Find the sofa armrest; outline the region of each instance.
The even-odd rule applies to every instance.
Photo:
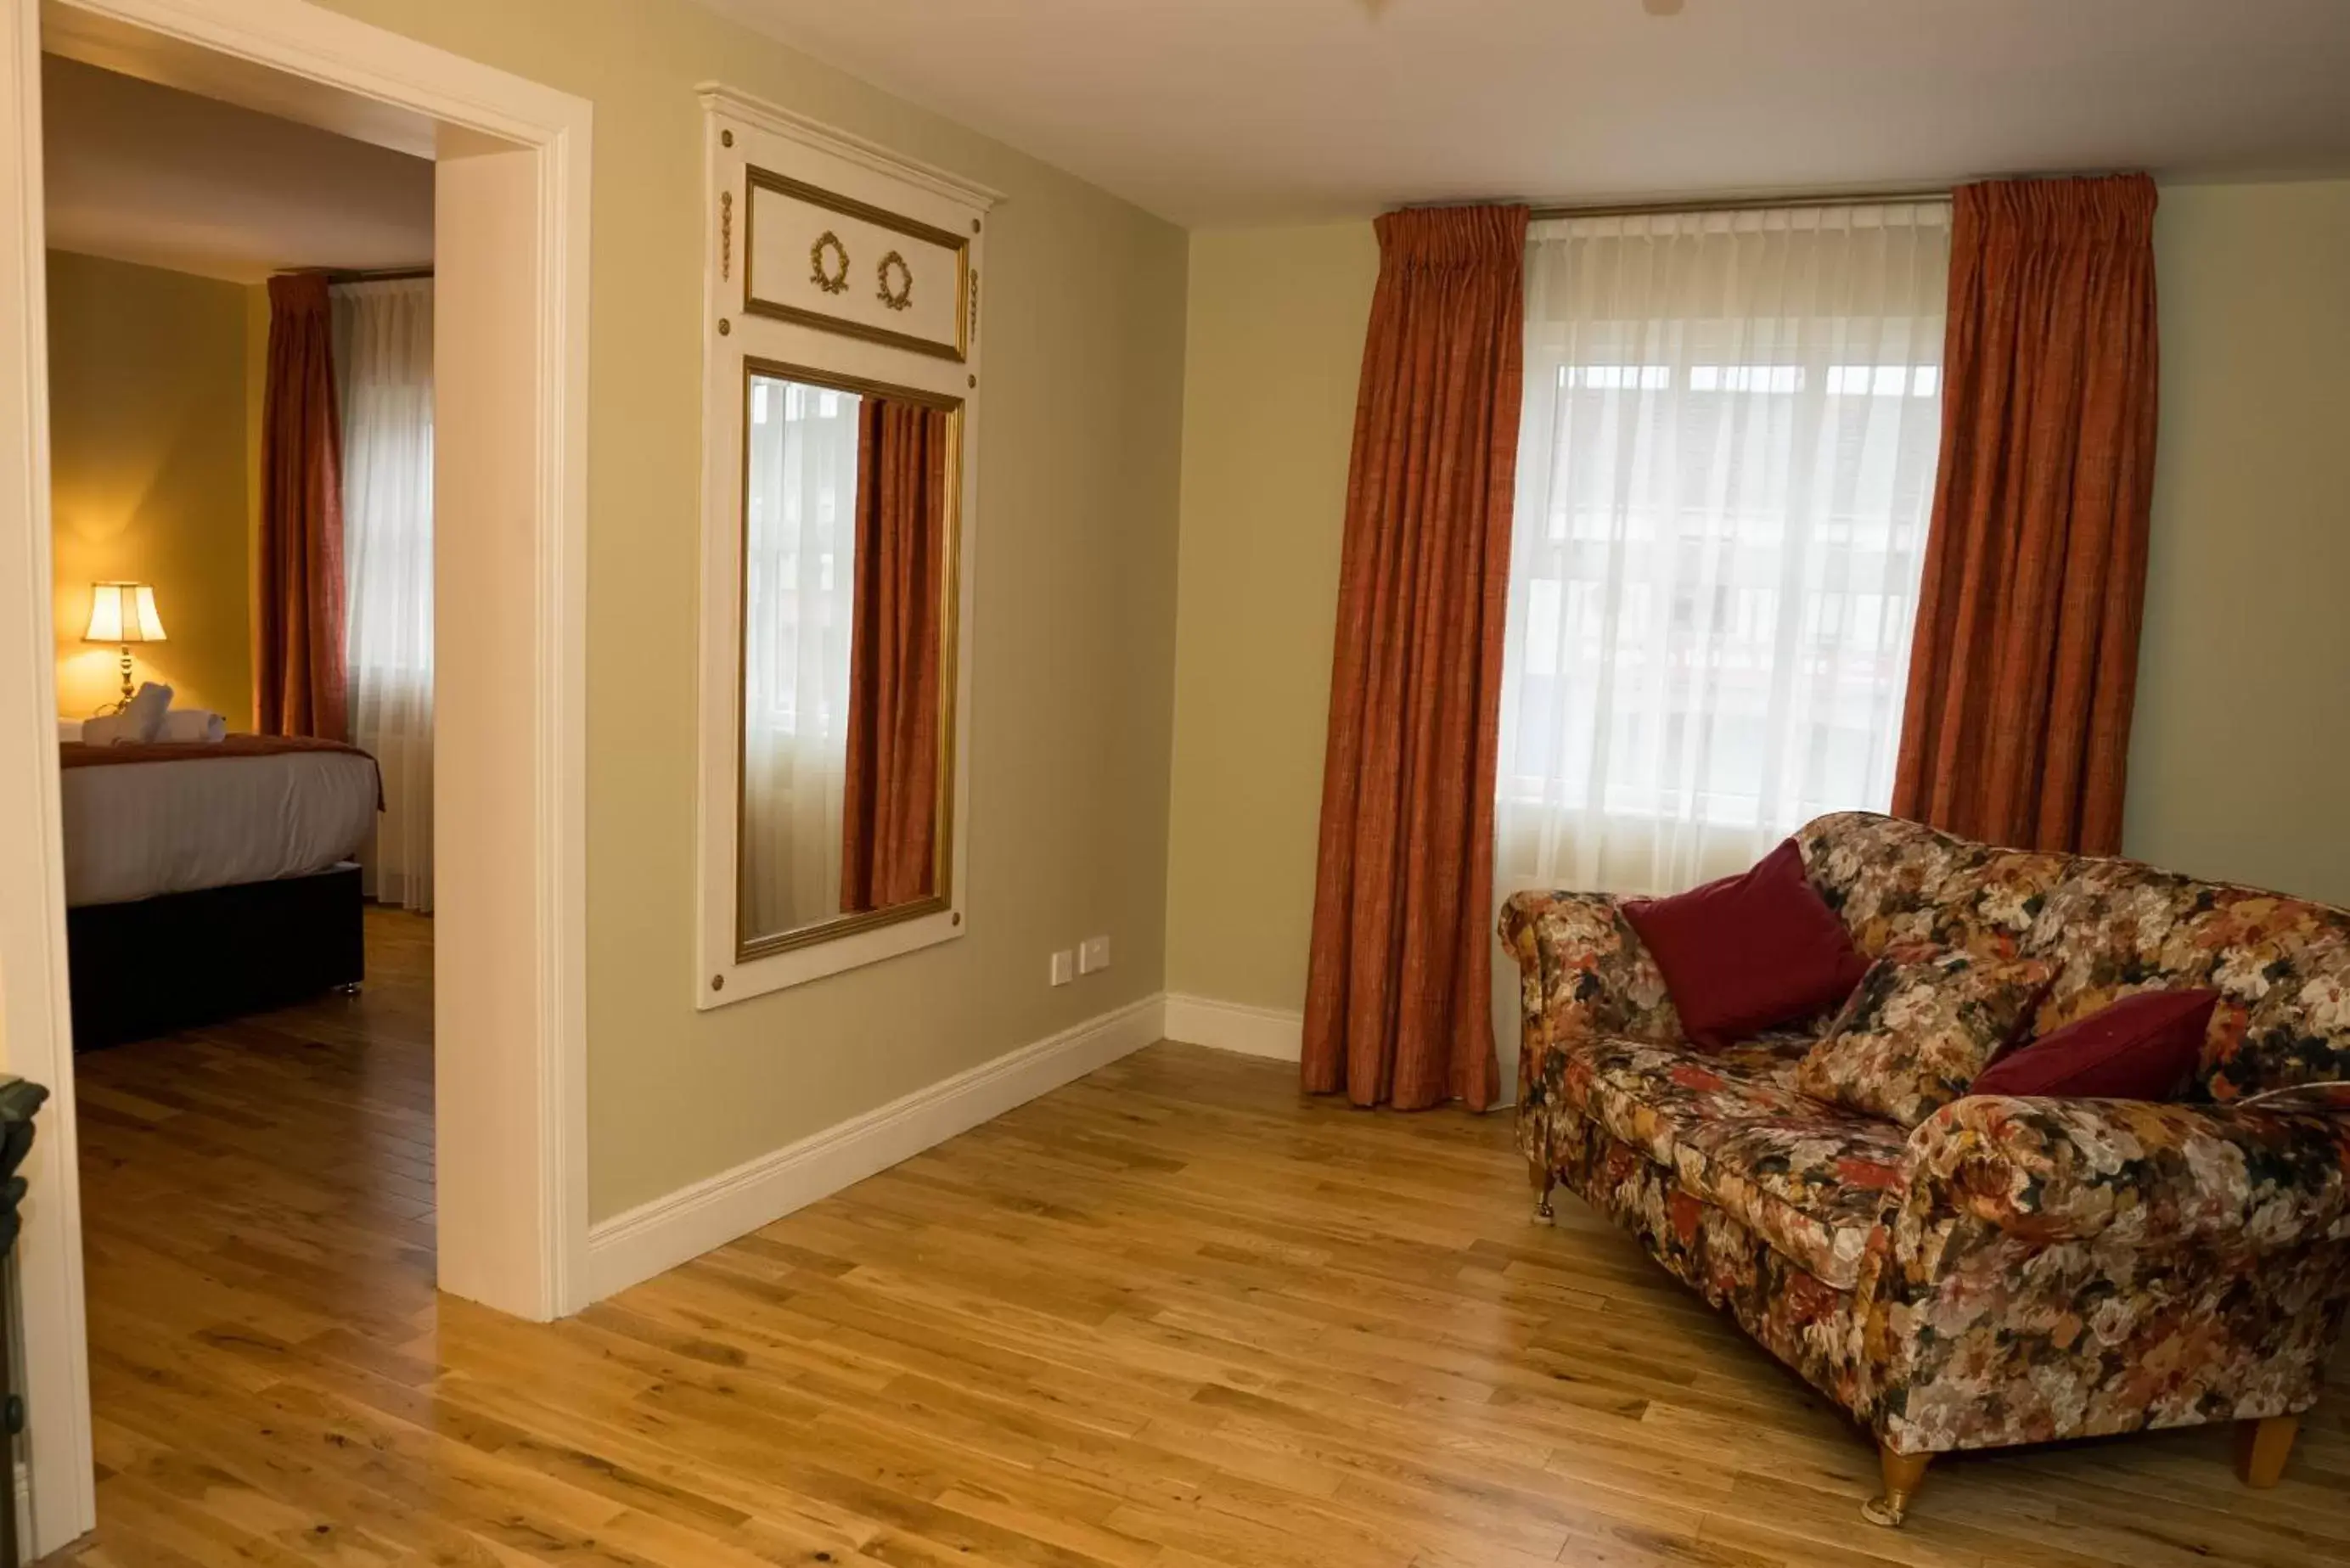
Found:
[[[2276,1114],[2245,1107],[2110,1100],[1976,1096],[1950,1104],[1917,1127],[1908,1145],[1910,1211],[1971,1217],[2022,1240],[2042,1243],[2104,1239],[2106,1243],[2159,1248],[2191,1245],[2263,1254],[2322,1241],[2350,1239],[2350,1116]]]
[[[1583,1035],[1607,1035],[1679,1044],[1684,1036],[1659,968],[1620,909],[1622,900],[1610,894],[1530,891],[1514,894],[1503,904],[1499,925],[1501,939],[1519,962],[1526,1032],[1522,1056],[1533,1057],[1536,1047]]]

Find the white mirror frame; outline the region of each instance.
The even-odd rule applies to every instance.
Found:
[[[705,1011],[953,940],[967,930],[969,732],[981,386],[977,299],[986,213],[999,198],[993,192],[723,87],[703,87],[707,202],[701,634],[698,927],[695,1006]],[[743,404],[746,360],[764,360],[961,399],[953,706],[948,894],[944,908],[885,923],[869,923],[763,956],[738,960],[738,909]],[[744,311],[750,168],[969,239],[966,349],[961,361],[815,325]]]

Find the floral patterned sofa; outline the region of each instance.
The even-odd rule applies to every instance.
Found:
[[[2222,996],[2186,1103],[1964,1097],[1910,1130],[1804,1096],[1795,1067],[1822,1021],[1706,1054],[1687,1044],[1659,971],[1610,895],[1523,892],[1506,902],[1501,934],[1522,965],[1524,1018],[1517,1129],[1545,1216],[1555,1182],[1634,1233],[1655,1259],[1875,1433],[1886,1491],[1865,1510],[1877,1523],[1898,1524],[1934,1453],[2222,1420],[2240,1421],[2239,1470],[2251,1484],[2273,1484],[2289,1453],[2298,1414],[2314,1404],[2350,1299],[2350,1115],[2303,1109],[2324,1090],[2242,1104],[2269,1091],[2350,1081],[2350,912],[2271,894],[2192,880],[2129,861],[1996,849],[1885,816],[1842,813],[1812,822],[1797,837],[1808,877],[1871,959],[1898,940],[2050,960],[2057,973],[2031,1025],[2035,1037],[2149,986],[2207,987]]]

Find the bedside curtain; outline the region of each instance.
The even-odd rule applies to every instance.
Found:
[[[1995,182],[1960,188],[1955,203],[1941,454],[1909,672],[1893,811],[1970,838],[2023,847],[2104,855],[2118,853],[2145,574],[2158,410],[2158,337],[2152,230],[2158,193],[2145,175],[2090,179]]]
[[[345,740],[348,736],[340,435],[332,359],[328,285],[323,274],[275,276],[267,283],[271,317],[265,371],[258,551],[255,708],[261,733]]]
[[[926,897],[934,891],[940,756],[941,649],[945,634],[941,601],[945,521],[952,507],[947,493],[950,414],[943,410],[870,396],[860,400],[853,560],[855,619],[848,676],[846,777],[843,793],[840,908],[846,913],[878,909]]]
[[[347,639],[350,739],[379,763],[384,800],[374,835],[360,855],[363,891],[380,902],[428,912],[433,908],[433,706],[434,702],[433,466],[433,284],[428,277],[338,285],[332,291],[339,407],[343,410],[343,487],[348,614]]]
[[[1349,472],[1326,759],[1302,1065],[1304,1088],[1411,1110],[1457,1098],[1482,1111],[1497,1098],[1497,1068],[1490,1010],[1492,806],[1513,474],[1520,421],[1524,206],[1403,210],[1378,220],[1381,261],[1367,338]]]

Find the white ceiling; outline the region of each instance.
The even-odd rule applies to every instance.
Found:
[[[704,0],[833,63],[1189,225],[1362,215],[1405,201],[1503,196],[1557,202],[1937,184],[1987,174],[2141,168],[2168,180],[2350,174],[2350,0]]]
[[[433,168],[426,160],[50,55],[43,65],[47,240],[56,248],[244,283],[259,282],[276,271],[314,267],[363,270],[427,265],[432,260]]]

